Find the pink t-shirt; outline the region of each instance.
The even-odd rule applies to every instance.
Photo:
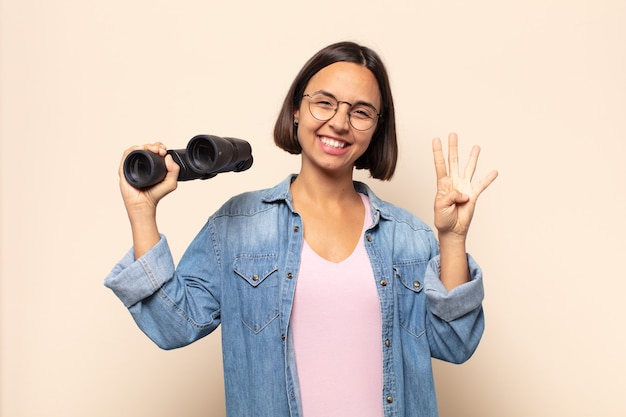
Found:
[[[366,195],[361,195],[366,208],[362,237],[352,254],[342,262],[333,263],[317,255],[305,241],[304,245],[291,318],[291,324],[304,417],[382,417],[382,354],[381,335],[382,329],[380,307],[373,271],[363,241],[363,233],[372,222],[369,201]]]

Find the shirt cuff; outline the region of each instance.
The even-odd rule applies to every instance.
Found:
[[[467,257],[470,274],[470,281],[460,285],[449,291],[445,287],[440,279],[440,257],[438,256],[430,260],[425,279],[425,290],[431,312],[442,319],[448,322],[459,318],[481,306],[484,295],[484,291],[482,275],[482,270],[471,256],[467,253]]]
[[[106,288],[111,289],[127,308],[152,295],[166,282],[173,276],[175,267],[166,237],[162,234],[160,241],[142,257],[136,260],[134,258],[134,251],[132,247],[103,281]]]

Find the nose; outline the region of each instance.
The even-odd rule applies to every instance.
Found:
[[[350,127],[349,114],[351,108],[351,104],[347,102],[339,101],[337,104],[337,108],[334,115],[328,122],[330,126],[337,130],[349,130]],[[346,106],[341,106],[343,104]]]

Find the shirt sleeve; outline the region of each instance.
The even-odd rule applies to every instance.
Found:
[[[111,289],[127,308],[152,295],[168,281],[173,276],[175,267],[169,246],[166,237],[162,235],[160,241],[142,257],[136,260],[134,258],[134,252],[132,247],[114,267],[105,279],[104,284],[107,288]]]
[[[449,322],[457,319],[475,310],[481,306],[484,296],[484,291],[482,275],[482,271],[479,266],[469,254],[467,256],[471,280],[448,291],[439,278],[440,274],[440,256],[433,257],[430,262],[427,269],[425,280],[426,285],[425,289],[430,309],[432,313],[445,321]]]
[[[214,265],[198,261],[199,258],[208,260],[210,252],[198,248],[207,248],[206,241],[207,233],[201,232],[176,268],[166,239],[162,234],[160,241],[142,257],[136,260],[131,249],[105,279],[104,285],[111,289],[125,305],[142,331],[160,347],[164,349],[171,349],[187,345],[212,332],[220,324],[220,305],[215,296],[219,290],[219,282],[213,278],[220,276]]]
[[[468,282],[447,291],[439,279],[440,265],[439,255],[431,260],[426,271],[425,284],[425,290],[428,307],[427,318],[427,333],[432,357],[453,363],[463,363],[471,357],[479,344],[484,330],[484,313],[482,307],[482,302],[484,295],[483,283],[481,270],[471,256],[467,255],[471,278]]]

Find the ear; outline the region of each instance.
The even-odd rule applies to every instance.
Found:
[[[293,121],[294,119],[294,124],[298,124],[299,122],[299,109],[295,111],[294,112],[294,116]]]

